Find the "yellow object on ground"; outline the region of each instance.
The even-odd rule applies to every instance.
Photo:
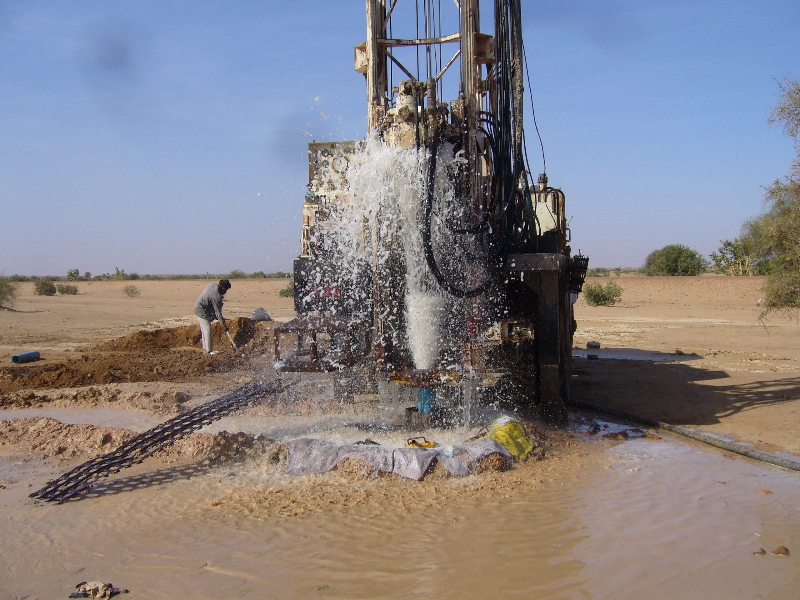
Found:
[[[528,456],[533,449],[534,445],[529,436],[523,424],[516,421],[510,421],[501,425],[494,425],[490,427],[487,437],[491,437],[507,449],[517,461],[522,461]]]
[[[432,441],[428,441],[425,437],[418,437],[416,438],[411,438],[407,440],[406,447],[417,448],[433,448],[438,446],[437,442]]]

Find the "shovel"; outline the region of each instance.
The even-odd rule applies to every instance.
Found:
[[[238,350],[238,349],[234,341],[229,332],[229,331],[226,330],[226,334],[229,340],[231,345],[235,351]]]

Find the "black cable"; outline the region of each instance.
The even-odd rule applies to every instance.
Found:
[[[434,137],[429,148],[430,152],[427,177],[427,192],[425,196],[422,235],[423,247],[427,264],[438,284],[451,295],[463,299],[473,298],[483,294],[492,286],[497,276],[502,271],[505,261],[505,254],[501,254],[501,260],[486,280],[480,285],[472,289],[462,289],[449,282],[440,269],[436,261],[433,250],[431,236],[431,223],[436,164],[436,157],[438,150],[438,138]]]
[[[484,97],[489,105],[477,113],[478,131],[484,135],[491,153],[491,190],[480,222],[469,228],[455,228],[445,222],[450,232],[460,235],[482,236],[476,240],[486,251],[484,267],[491,271],[485,282],[472,289],[464,289],[449,281],[437,263],[431,240],[435,175],[439,138],[431,140],[422,228],[423,246],[427,263],[437,283],[451,295],[461,298],[470,298],[480,295],[489,289],[503,269],[508,254],[515,252],[538,252],[539,234],[541,230],[532,202],[530,171],[523,125],[523,112],[524,82],[522,70],[523,64],[529,87],[530,81],[525,61],[521,17],[520,0],[495,0],[495,61],[487,76],[493,89]]]
[[[528,86],[528,90],[531,104],[532,117],[537,135],[540,142],[543,164],[543,173],[546,173],[546,161],[542,138],[538,126],[535,113],[535,107],[532,92],[532,88],[529,75],[528,66],[528,62],[525,48],[523,40],[522,46],[523,52],[523,58]]]

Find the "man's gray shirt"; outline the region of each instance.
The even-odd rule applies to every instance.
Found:
[[[218,320],[224,328],[227,328],[225,320],[222,314],[223,298],[219,291],[217,283],[211,283],[203,290],[196,303],[194,309],[196,315],[209,321]]]

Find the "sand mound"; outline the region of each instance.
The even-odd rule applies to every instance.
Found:
[[[336,465],[335,470],[342,474],[353,478],[360,479],[372,478],[386,474],[380,472],[372,465],[366,461],[353,458],[344,458]]]
[[[192,325],[160,329],[152,331],[139,331],[97,346],[97,351],[150,352],[167,351],[171,349],[189,347],[196,348],[200,347],[201,337],[199,325]],[[247,318],[239,317],[227,321],[230,334],[237,346],[241,348],[251,342],[257,334],[263,335],[269,328],[270,324],[265,322],[254,322]],[[215,322],[212,326],[212,332],[215,349],[221,350],[229,347],[229,341],[219,322]]]
[[[219,371],[231,370],[230,357],[226,360],[224,356],[208,356],[199,351],[178,349],[159,354],[84,354],[77,358],[52,364],[34,363],[25,368],[7,367],[0,369],[0,405],[32,406],[34,398],[30,397],[23,398],[21,402],[5,397],[9,392],[34,389],[50,389],[146,381],[178,381]]]
[[[0,407],[9,408],[41,407],[62,408],[106,408],[139,410],[155,416],[174,416],[186,410],[185,404],[191,400],[191,396],[181,391],[169,390],[155,394],[146,391],[122,392],[112,388],[91,386],[71,391],[60,391],[38,394],[30,390],[14,392],[0,396]]]
[[[481,460],[475,467],[473,471],[476,474],[481,474],[486,472],[505,471],[511,468],[513,462],[509,458],[499,453],[492,453]]]
[[[0,444],[5,448],[12,446],[14,451],[35,455],[40,458],[58,456],[66,458],[73,457],[83,457],[92,458],[112,451],[136,435],[134,432],[124,429],[97,427],[89,425],[69,425],[50,418],[28,418],[0,421]]]
[[[4,449],[23,454],[31,454],[39,458],[58,456],[64,458],[93,458],[113,451],[137,435],[130,430],[115,428],[65,424],[51,418],[25,418],[0,421],[0,444]],[[166,460],[177,458],[188,458],[213,464],[222,463],[263,453],[272,442],[248,434],[222,432],[217,434],[195,433],[178,440],[173,444],[154,454],[155,459]]]
[[[190,458],[215,464],[228,462],[261,454],[272,444],[269,440],[240,432],[234,433],[223,431],[216,434],[194,433],[157,452],[154,457],[161,459],[176,457]]]
[[[176,327],[151,331],[142,331],[108,342],[69,360],[50,363],[46,361],[0,368],[0,406],[32,406],[47,400],[29,393],[23,396],[8,396],[12,392],[23,390],[81,387],[105,384],[153,381],[178,381],[199,377],[216,372],[229,372],[243,365],[249,356],[262,355],[271,351],[269,340],[270,322],[254,322],[244,318],[230,320],[230,331],[241,351],[237,353],[233,352],[223,330],[218,323],[214,323],[215,348],[222,352],[210,357],[200,350],[199,326]]]

